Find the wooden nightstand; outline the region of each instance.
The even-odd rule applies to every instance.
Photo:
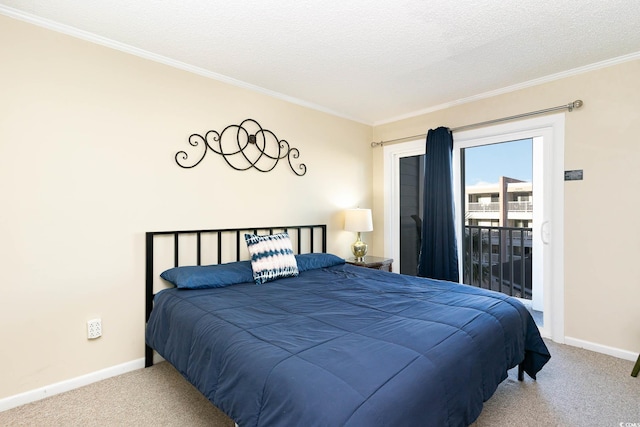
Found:
[[[346,262],[353,265],[363,267],[381,270],[391,272],[393,259],[373,256],[365,256],[362,261],[358,261],[354,258],[350,258],[346,259]]]

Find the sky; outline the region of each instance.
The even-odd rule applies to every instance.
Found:
[[[500,176],[504,176],[530,182],[532,179],[532,139],[521,140],[481,146],[465,149],[465,185],[489,184],[498,183]]]

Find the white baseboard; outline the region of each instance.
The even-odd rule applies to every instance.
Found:
[[[636,361],[638,354],[630,351],[620,349],[599,344],[570,337],[565,337],[565,344],[612,356],[625,360]]]
[[[115,376],[139,369],[144,368],[144,358],[142,358],[94,372],[78,377],[56,383],[37,389],[0,399],[0,412],[19,406],[46,398],[61,393],[75,389],[96,382]]]

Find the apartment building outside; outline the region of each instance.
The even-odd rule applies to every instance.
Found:
[[[465,215],[465,224],[470,225],[504,227],[517,227],[528,228],[532,227],[533,216],[532,183],[502,176],[496,184],[482,184],[470,186],[466,186]]]

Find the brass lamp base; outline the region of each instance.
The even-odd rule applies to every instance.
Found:
[[[368,245],[361,240],[360,232],[358,232],[357,235],[357,239],[351,246],[352,252],[356,260],[360,262],[363,261],[363,258],[366,254],[368,249]]]

